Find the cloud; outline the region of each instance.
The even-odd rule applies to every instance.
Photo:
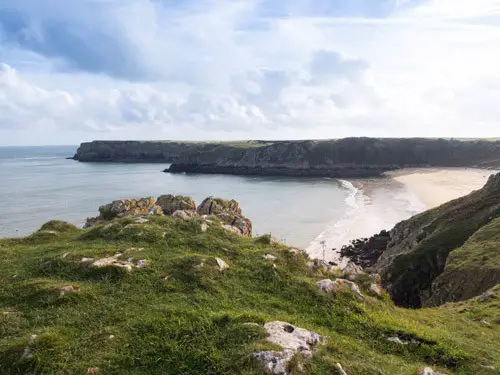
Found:
[[[3,144],[8,144],[16,131],[28,135],[27,143],[37,143],[42,133],[58,132],[58,142],[64,142],[64,136],[119,138],[125,137],[194,139],[211,138],[294,138],[368,135],[393,136],[498,136],[500,117],[497,109],[500,56],[500,0],[379,0],[333,1],[221,0],[177,1],[167,0],[87,0],[71,3],[54,0],[5,0],[0,3],[0,85],[0,128]]]

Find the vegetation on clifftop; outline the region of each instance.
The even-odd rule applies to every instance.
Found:
[[[319,268],[309,267],[303,254],[273,241],[269,236],[258,238],[240,237],[214,225],[204,230],[197,219],[186,221],[178,217],[149,215],[145,217],[123,217],[86,229],[79,229],[67,223],[55,221],[46,224],[37,232],[25,238],[0,240],[0,374],[264,374],[263,368],[252,356],[255,351],[279,348],[265,341],[266,333],[261,324],[266,322],[280,320],[314,331],[327,338],[302,365],[296,361],[290,364],[290,373],[335,374],[339,362],[348,374],[416,374],[426,365],[447,374],[497,374],[500,367],[500,321],[497,314],[500,294],[497,288],[488,299],[478,299],[431,309],[409,310],[395,307],[385,293],[378,297],[369,291],[367,282],[362,277],[357,281],[365,298],[361,301],[348,292],[329,294],[320,291],[315,282],[335,276]],[[117,251],[131,264],[137,265],[130,271],[120,267],[94,268],[88,258],[99,259],[113,256]],[[222,259],[230,268],[220,271],[214,257]],[[387,340],[395,337],[409,341],[403,344]]]

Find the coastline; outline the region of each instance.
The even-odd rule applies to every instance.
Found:
[[[343,218],[335,222],[328,223],[323,231],[305,248],[311,257],[323,259],[322,241],[324,241],[326,249],[325,261],[333,261],[343,266],[347,261],[340,258],[340,250],[342,246],[348,245],[351,240],[369,237],[383,230],[389,230],[396,224],[417,214],[468,194],[484,186],[489,176],[496,171],[491,170],[468,168],[413,168],[384,173],[384,178],[374,179],[338,180],[347,191],[345,202],[349,208]]]

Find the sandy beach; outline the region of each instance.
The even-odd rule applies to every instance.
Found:
[[[466,195],[473,191],[483,187],[490,175],[499,171],[467,168],[458,168],[456,169],[408,169],[387,173],[388,176],[405,185],[409,191],[413,193],[428,209],[438,206],[449,201]]]

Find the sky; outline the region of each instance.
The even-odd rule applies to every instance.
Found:
[[[95,139],[169,139],[186,140],[339,138],[349,136],[410,137],[500,137],[500,0],[102,0],[0,0],[0,145],[76,144]]]

